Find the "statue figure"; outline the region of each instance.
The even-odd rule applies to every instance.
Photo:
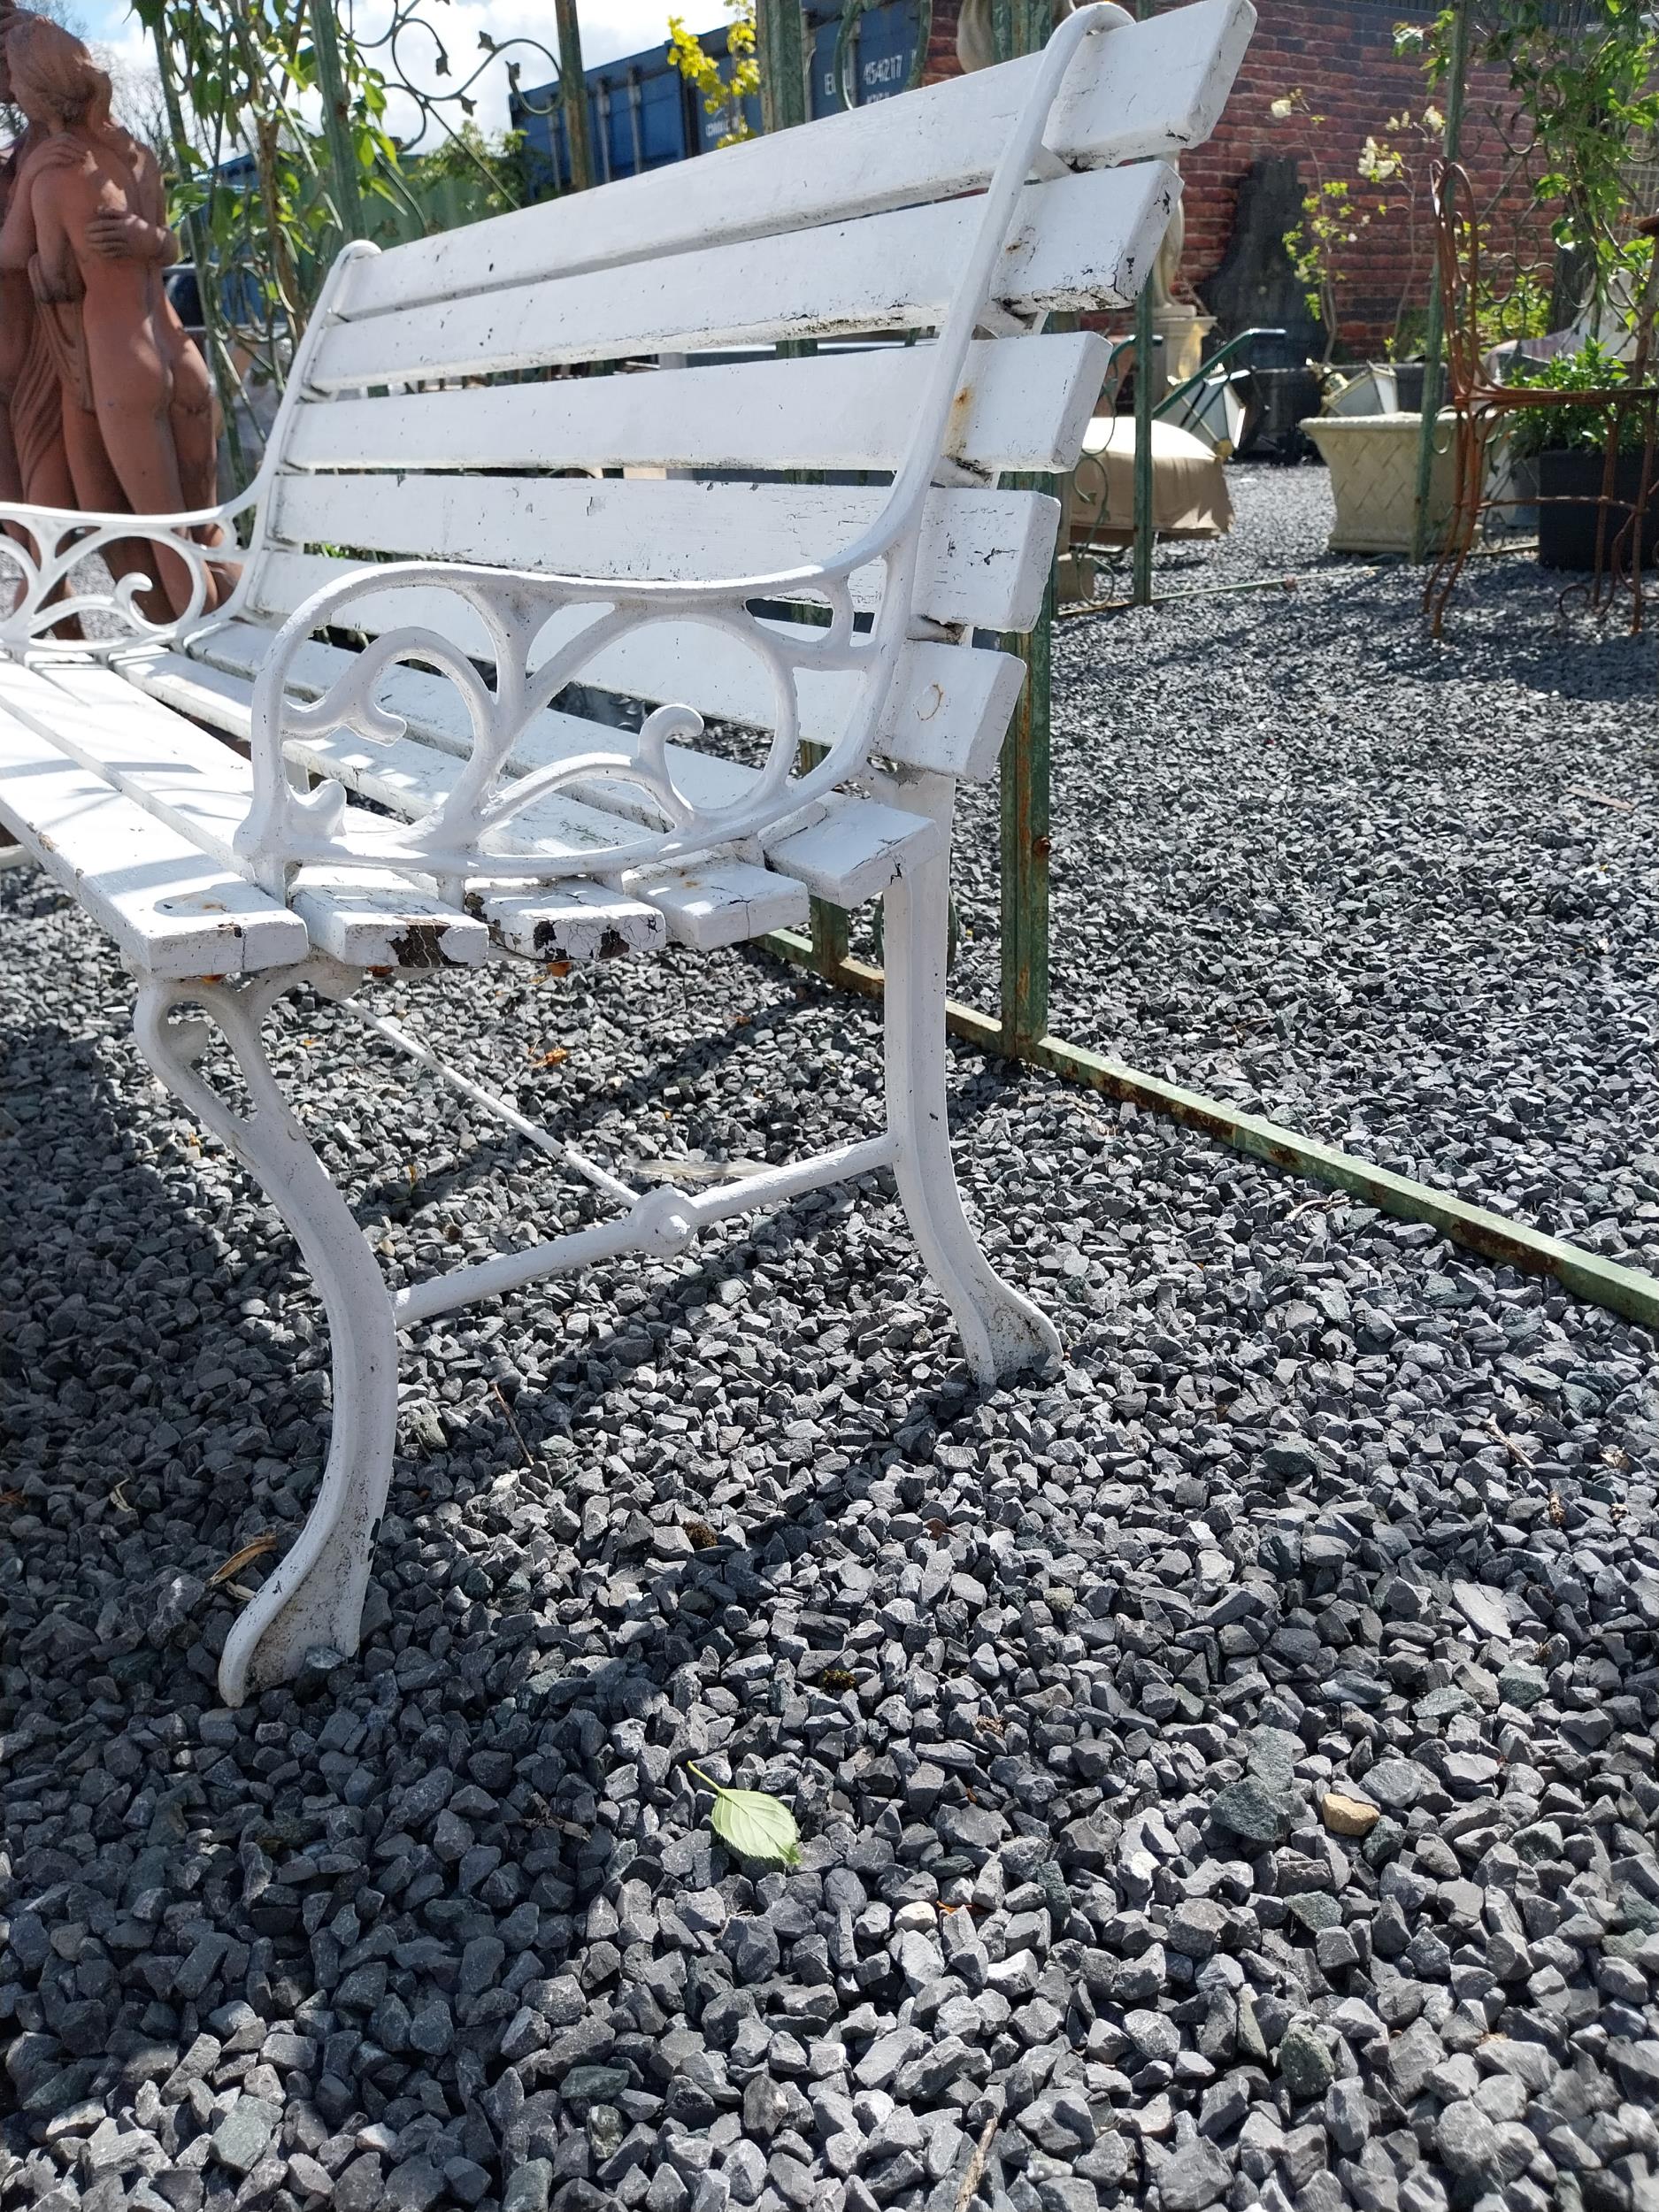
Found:
[[[26,284],[33,312],[25,365],[12,392],[10,426],[25,498],[44,503],[117,512],[169,513],[215,503],[217,417],[206,366],[167,300],[159,272],[178,257],[154,157],[111,119],[109,80],[80,41],[46,19],[15,12],[4,25],[4,60],[13,101],[28,120],[0,228],[0,275],[9,323]],[[142,571],[155,580],[139,603],[153,619],[184,611],[192,593],[188,564],[147,540],[107,548],[104,557],[117,574]],[[234,580],[233,571],[210,567],[204,612],[216,607]],[[55,421],[38,371],[43,355],[54,373]],[[203,543],[219,542],[223,534],[211,525],[197,534]],[[12,334],[0,354],[19,350]]]
[[[1192,319],[1199,312],[1196,307],[1176,297],[1174,288],[1184,251],[1186,226],[1183,201],[1178,197],[1148,279],[1155,318]]]
[[[27,273],[0,271],[0,498],[57,507],[73,506],[74,496],[64,439],[61,394],[57,372],[44,334],[39,329]],[[30,127],[0,160],[0,225],[14,196],[21,164],[42,141],[43,134]],[[12,83],[4,58],[4,38],[19,19],[19,11],[0,6],[0,101],[12,104]],[[80,626],[72,617],[58,628],[59,636],[79,636]],[[20,524],[7,525],[9,534],[33,547]]]

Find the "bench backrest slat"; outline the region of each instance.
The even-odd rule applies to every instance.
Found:
[[[325,544],[365,556],[426,557],[530,569],[547,566],[552,548],[578,549],[583,572],[599,577],[707,577],[736,558],[753,570],[781,570],[824,557],[874,519],[883,495],[879,487],[705,483],[667,480],[391,474],[374,479],[326,472],[294,475],[277,487],[271,524],[278,540],[295,548]],[[932,492],[924,520],[918,598],[918,611],[935,623],[1019,630],[1029,626],[1039,608],[1056,538],[1056,503],[1031,493],[968,488]],[[263,608],[287,614],[299,600],[288,601],[269,559],[257,595]],[[880,578],[873,567],[854,580],[855,604],[873,606]]]
[[[308,383],[319,393],[404,381],[520,372],[535,367],[864,333],[937,327],[979,225],[978,202],[956,199],[760,239],[718,243],[632,268],[548,277],[529,283],[335,324],[325,334],[310,366]],[[1179,180],[1165,164],[1148,163],[1125,170],[1070,175],[1025,188],[1020,219],[997,273],[995,302],[1020,316],[1056,309],[1117,306],[1132,298],[1164,231]]]
[[[789,469],[894,470],[902,457],[931,366],[933,347],[921,345],[655,373],[341,400],[299,410],[288,452],[294,466],[400,469],[665,466],[753,473]],[[1074,460],[1102,383],[1110,349],[1096,334],[1084,332],[974,345],[951,422],[949,457],[980,473],[1062,468]],[[579,548],[548,546],[541,565],[579,565]]]

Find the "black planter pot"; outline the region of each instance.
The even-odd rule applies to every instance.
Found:
[[[1591,572],[1596,565],[1599,518],[1597,504],[1604,487],[1605,456],[1599,452],[1572,449],[1544,452],[1537,457],[1539,563],[1548,569]],[[1640,492],[1643,457],[1639,452],[1619,456],[1612,486],[1617,501],[1633,503]],[[1641,565],[1652,567],[1659,552],[1659,485],[1650,485],[1641,534]],[[1615,504],[1609,508],[1603,545],[1603,560],[1610,559],[1615,543],[1630,519],[1630,504]]]
[[[1394,365],[1399,406],[1402,411],[1421,413],[1425,375],[1425,365],[1422,361],[1398,362]]]
[[[1302,461],[1315,450],[1298,426],[1302,419],[1318,414],[1322,403],[1321,381],[1314,368],[1304,366],[1272,369],[1253,368],[1249,379],[1256,410],[1239,449],[1241,457],[1267,458],[1283,462]]]

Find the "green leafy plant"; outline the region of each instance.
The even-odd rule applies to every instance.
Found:
[[[1550,289],[1535,273],[1522,268],[1497,280],[1483,276],[1477,311],[1480,332],[1488,346],[1507,341],[1522,342],[1544,335],[1550,328]]]
[[[492,137],[469,119],[430,151],[403,156],[402,165],[409,196],[432,224],[435,215],[443,227],[452,225],[451,205],[462,210],[460,219],[472,219],[519,207],[534,197],[532,166],[526,133],[511,130]]]
[[[1304,126],[1305,150],[1315,180],[1302,199],[1301,221],[1285,235],[1284,243],[1310,311],[1325,334],[1325,363],[1331,363],[1340,336],[1342,296],[1351,280],[1350,252],[1374,222],[1392,219],[1403,222],[1407,238],[1407,273],[1386,351],[1400,355],[1409,313],[1408,298],[1418,283],[1417,205],[1420,180],[1414,142],[1421,141],[1425,149],[1437,145],[1445,119],[1430,104],[1417,117],[1407,112],[1389,117],[1384,127],[1389,137],[1368,134],[1361,146],[1354,179],[1327,175],[1318,152],[1319,134],[1326,120],[1299,89],[1278,97],[1269,110],[1275,123],[1299,122]]]
[[[709,53],[679,15],[669,15],[668,61],[702,96],[704,111],[710,118],[724,117],[725,127],[715,142],[719,148],[743,142],[754,134],[743,108],[744,99],[759,94],[760,80],[757,47],[756,0],[724,0],[732,21],[727,35],[728,72],[723,76],[718,60]]]
[[[1509,449],[1514,458],[1531,458],[1542,452],[1565,449],[1605,453],[1612,418],[1611,411],[1592,406],[1564,404],[1525,409],[1515,414],[1509,434]],[[1620,388],[1628,380],[1627,365],[1592,337],[1576,350],[1544,362],[1517,361],[1509,380],[1515,385],[1566,395]],[[1619,450],[1638,451],[1645,442],[1645,421],[1632,409],[1617,415]]]
[[[711,1823],[715,1834],[739,1856],[749,1861],[776,1863],[793,1868],[800,1863],[799,1831],[792,1812],[779,1800],[763,1792],[733,1789],[715,1780],[689,1761],[687,1770],[715,1795]]]
[[[1631,158],[1659,127],[1659,22],[1647,0],[1593,0],[1586,9],[1563,7],[1559,0],[1467,0],[1473,12],[1471,59],[1503,71],[1507,88],[1505,105],[1493,119],[1526,180],[1534,209],[1547,213],[1561,264],[1573,280],[1555,303],[1555,319],[1564,322],[1574,310],[1633,296],[1652,257],[1648,242],[1628,235]],[[1400,25],[1396,48],[1421,54],[1431,88],[1445,86],[1452,52],[1455,12],[1448,5],[1428,25]]]

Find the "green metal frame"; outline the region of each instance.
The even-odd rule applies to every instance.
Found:
[[[1283,329],[1267,326],[1256,326],[1242,331],[1225,342],[1189,377],[1166,393],[1153,409],[1155,419],[1160,419],[1174,408],[1190,393],[1200,387],[1234,356],[1260,338],[1284,339],[1286,334]]]
[[[554,0],[558,62],[558,86],[571,165],[572,191],[591,188],[596,178],[578,18],[577,0]]]

